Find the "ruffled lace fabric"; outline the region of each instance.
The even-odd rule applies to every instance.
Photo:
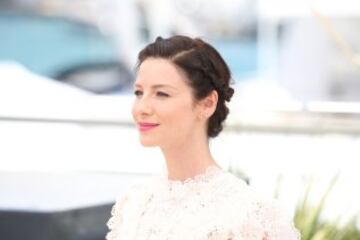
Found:
[[[300,233],[295,227],[291,219],[275,200],[264,199],[254,193],[245,182],[231,174],[214,165],[207,168],[205,172],[185,181],[169,180],[167,176],[154,177],[145,183],[135,185],[122,197],[118,198],[111,211],[111,217],[107,224],[110,230],[106,236],[106,240],[161,240],[165,239],[178,240],[190,239],[198,240],[300,240]]]

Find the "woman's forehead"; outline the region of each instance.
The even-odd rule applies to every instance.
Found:
[[[134,86],[142,87],[147,86],[154,88],[164,87],[177,88],[184,85],[186,80],[186,75],[181,71],[171,62],[169,60],[157,58],[151,58],[146,60],[140,65],[136,80]]]

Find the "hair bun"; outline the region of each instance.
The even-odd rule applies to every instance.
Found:
[[[157,36],[155,40],[156,42],[164,40],[161,36]]]
[[[229,102],[234,93],[234,89],[230,87],[229,87],[225,89],[224,88],[224,92],[225,100]]]

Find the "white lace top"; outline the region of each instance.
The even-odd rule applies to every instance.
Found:
[[[214,165],[207,168],[206,172],[183,181],[168,180],[167,176],[153,177],[144,184],[136,184],[123,196],[118,198],[111,211],[111,217],[107,223],[110,231],[106,235],[106,240],[216,240],[300,240],[300,235],[289,215],[280,206],[276,200],[265,199],[255,194],[243,180],[224,170]]]

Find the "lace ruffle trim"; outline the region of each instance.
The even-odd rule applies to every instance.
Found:
[[[206,183],[213,179],[216,176],[224,171],[221,168],[216,165],[209,165],[211,166],[207,167],[203,173],[190,177],[185,180],[169,180],[168,175],[164,175],[160,177],[161,180],[165,183],[166,183],[169,189],[178,188],[184,188],[191,185],[196,185]]]

